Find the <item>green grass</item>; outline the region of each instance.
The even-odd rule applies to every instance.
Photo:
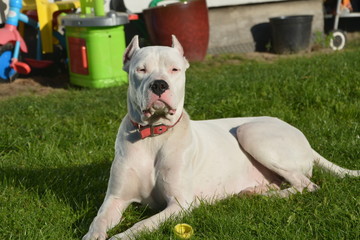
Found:
[[[46,96],[17,97],[0,102],[0,239],[79,239],[86,231],[102,202],[105,194],[113,152],[114,141],[119,124],[126,111],[126,86],[116,88],[84,90],[73,89]],[[294,125],[303,131],[315,149],[334,162],[347,168],[360,169],[360,91],[359,44],[351,50],[328,54],[282,59],[268,63],[244,59],[243,55],[230,55],[213,57],[202,63],[192,64],[187,76],[186,108],[193,119],[203,119],[242,116],[270,115],[278,117]],[[316,168],[313,179],[321,188],[319,192],[298,194],[287,199],[257,197],[241,198],[233,197],[210,206],[205,204],[179,219],[173,219],[163,224],[158,231],[143,234],[139,239],[175,239],[171,229],[176,223],[183,222],[191,224],[195,231],[194,239],[360,239],[360,188],[359,179],[338,179]],[[125,214],[126,218],[111,234],[124,230],[136,222],[155,213],[149,209],[133,204]]]

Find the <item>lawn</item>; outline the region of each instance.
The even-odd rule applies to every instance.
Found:
[[[72,89],[45,96],[18,97],[0,101],[0,239],[78,239],[85,234],[104,198],[113,154],[114,141],[119,124],[126,111],[126,86],[116,88],[100,89]],[[360,44],[354,44],[348,51],[295,56],[268,61],[248,60],[242,55],[224,55],[208,58],[205,62],[192,64],[187,73],[186,109],[193,119],[205,119],[229,117],[266,115],[279,117],[302,130],[308,138],[313,147],[325,157],[344,167],[360,170],[360,69],[359,64]],[[241,198],[231,197],[214,205],[203,204],[192,212],[180,218],[168,221],[162,225],[158,231],[144,234],[137,239],[175,239],[172,229],[176,223],[185,222],[193,226],[195,233],[193,239],[360,239],[360,179],[349,178],[339,179],[315,167],[313,181],[322,188],[317,192],[298,194],[286,199],[267,198],[258,196]],[[124,222],[111,231],[110,235],[126,229],[137,221],[155,213],[145,207],[133,205],[126,211]]]

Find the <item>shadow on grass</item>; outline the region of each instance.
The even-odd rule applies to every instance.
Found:
[[[65,202],[76,212],[83,212],[76,222],[72,223],[72,228],[77,229],[76,233],[80,235],[85,233],[93,217],[95,217],[97,209],[99,208],[105,196],[111,163],[109,162],[97,163],[99,164],[84,165],[65,168],[43,168],[39,169],[15,168],[4,168],[0,169],[0,177],[2,181],[10,183],[12,186],[21,188],[38,195],[39,199],[49,192],[53,194],[61,201]]]
[[[31,169],[18,167],[18,168],[0,168],[0,178],[2,182],[7,182],[13,186],[37,194],[39,199],[49,193],[54,195],[61,201],[69,205],[74,211],[79,213],[78,220],[72,223],[76,239],[82,236],[86,233],[91,222],[95,216],[103,201],[105,196],[111,165],[111,161],[93,164],[60,168],[51,168]],[[156,213],[147,207],[142,206],[138,204],[132,204],[124,214],[125,220],[118,226],[113,231],[120,232],[125,230],[140,220],[148,217]]]

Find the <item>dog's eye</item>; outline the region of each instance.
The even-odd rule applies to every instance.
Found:
[[[172,72],[179,72],[181,70],[177,68],[172,68]]]
[[[146,73],[146,68],[144,67],[139,67],[138,69],[137,67],[137,72],[142,73]]]

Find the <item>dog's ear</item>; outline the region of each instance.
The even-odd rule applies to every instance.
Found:
[[[183,54],[184,56],[184,52],[183,48],[178,40],[175,35],[172,35],[172,47],[178,50],[182,56]]]
[[[123,70],[127,72],[129,71],[129,64],[131,59],[136,51],[140,49],[139,44],[139,39],[137,34],[136,37],[135,35],[126,49],[124,54],[123,57]]]
[[[189,66],[189,64],[187,60],[184,55],[184,51],[182,46],[178,40],[175,35],[172,35],[172,47],[178,50],[182,56],[184,56],[185,63],[186,67],[186,70]]]

